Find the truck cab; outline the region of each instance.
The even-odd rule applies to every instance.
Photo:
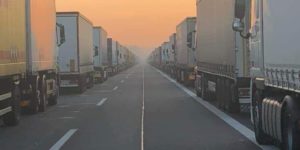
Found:
[[[286,150],[296,150],[300,149],[299,141],[300,137],[299,131],[300,127],[300,100],[299,95],[300,63],[299,58],[300,54],[298,41],[300,37],[299,32],[300,21],[294,19],[299,17],[299,9],[300,1],[288,0],[284,1],[278,0],[267,1],[259,0],[236,0],[235,7],[235,18],[233,22],[233,30],[239,32],[241,36],[249,41],[249,48],[251,55],[251,62],[252,94],[252,107],[251,112],[254,129],[257,142],[261,144],[274,144]]]

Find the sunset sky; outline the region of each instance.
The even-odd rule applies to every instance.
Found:
[[[171,33],[175,32],[176,25],[187,16],[196,16],[196,0],[56,0],[57,6],[57,11],[79,11],[93,22],[95,26],[99,25],[105,28],[110,36],[119,41],[125,45],[136,46],[145,49],[150,49],[159,45],[168,38]]]

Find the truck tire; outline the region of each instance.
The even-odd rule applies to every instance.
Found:
[[[47,99],[47,88],[45,76],[42,78],[41,79],[39,88],[40,94],[40,99],[39,110],[40,112],[44,112],[46,111],[47,103],[48,102]]]
[[[227,110],[231,113],[238,113],[240,112],[240,108],[239,104],[240,105],[238,100],[236,99],[238,98],[237,94],[237,90],[235,85],[233,84],[231,84],[230,87],[230,93],[229,110]]]
[[[80,79],[79,93],[84,93],[87,89],[86,76],[81,76]]]
[[[33,80],[33,85],[32,90],[30,103],[29,110],[31,113],[35,114],[39,112],[40,96],[40,92],[38,86],[39,77],[38,76],[35,80],[34,82]]]
[[[282,119],[283,119],[282,124],[283,140],[282,147],[280,147],[284,150],[299,150],[300,148],[299,142],[300,138],[299,134],[300,134],[298,130],[297,129],[297,122],[299,118],[299,106],[292,97],[288,96],[286,96],[283,101],[286,102],[285,106],[283,107],[282,116],[283,116]]]
[[[207,101],[208,96],[207,95],[207,82],[205,76],[202,76],[202,80],[201,78],[202,82],[201,80],[202,86],[201,90],[202,94],[201,93],[203,100]]]
[[[3,116],[3,123],[7,126],[14,126],[18,124],[20,120],[21,109],[20,106],[21,95],[20,90],[18,86],[15,86],[12,92],[11,103],[12,111],[8,113]]]
[[[256,91],[253,97],[252,104],[253,107],[252,108],[254,124],[254,129],[256,140],[259,144],[263,145],[267,145],[272,144],[272,142],[269,136],[268,136],[263,132],[262,123],[262,103],[263,99],[262,95],[260,91]]]
[[[59,93],[59,85],[56,84],[56,90],[55,95],[50,96],[48,101],[49,105],[57,105],[58,101]]]

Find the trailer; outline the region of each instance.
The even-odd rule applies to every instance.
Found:
[[[58,58],[59,58],[60,78],[61,79],[60,86],[62,88],[76,88],[80,93],[84,92],[88,88],[93,87],[93,75],[94,71],[93,60],[93,25],[91,21],[78,12],[57,12],[57,22],[65,26],[66,38],[66,43],[60,47]]]
[[[177,24],[176,33],[176,63],[175,61],[177,76],[177,81],[178,81],[187,85],[192,86],[194,82],[195,78],[194,72],[194,68],[196,64],[195,52],[192,46],[193,44],[191,40],[188,38],[193,38],[194,34],[195,36],[196,17],[190,17],[183,20],[178,26]]]
[[[110,76],[116,74],[118,69],[118,55],[119,43],[111,38],[108,38],[107,42],[108,46],[108,68],[109,66],[108,72]]]
[[[36,114],[39,111],[45,111],[47,104],[53,105],[57,103],[58,91],[58,75],[56,65],[57,61],[56,56],[57,47],[56,43],[57,41],[56,34],[55,1],[51,0],[45,0],[41,4],[39,0],[24,1],[16,0],[2,0],[0,4],[0,40],[0,109],[0,116],[2,116],[4,124],[9,125],[15,125],[19,123],[21,109],[27,109]],[[58,42],[63,41],[64,38],[59,35],[60,39]]]
[[[107,33],[102,27],[94,27],[93,32],[94,50],[94,72],[95,70],[94,77],[94,81],[97,83],[105,81],[107,78],[107,64],[103,62],[107,62],[107,60],[106,61],[103,59],[107,59]]]
[[[299,28],[300,24],[300,20],[294,19],[299,17],[299,9],[300,1],[292,0],[287,0],[283,1],[279,0],[265,1],[254,0],[250,1],[242,0],[236,0],[235,11],[235,16],[233,26],[233,30],[238,31],[242,38],[249,41],[249,46],[251,62],[252,96],[252,120],[254,125],[254,129],[257,142],[261,144],[275,144],[286,150],[296,150],[300,149],[300,96],[300,62],[299,58],[300,54],[299,46],[300,32]]]

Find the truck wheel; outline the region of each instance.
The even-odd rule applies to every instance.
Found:
[[[263,132],[262,127],[262,102],[263,100],[262,95],[260,91],[256,91],[254,97],[253,96],[252,108],[254,124],[254,128],[256,140],[259,144],[266,145],[268,145],[272,143],[272,142],[268,136]]]
[[[87,89],[86,77],[84,76],[82,77],[80,77],[80,78],[81,83],[80,81],[79,91],[80,93],[84,93]]]
[[[50,96],[49,101],[48,99],[49,105],[57,105],[58,101],[59,93],[59,85],[56,84],[56,90],[55,95]]]
[[[201,80],[202,80],[201,83],[202,83],[202,87],[201,89],[202,95],[201,93],[203,100],[205,100],[206,101],[208,97],[207,94],[207,85],[206,87],[207,83],[206,78],[203,76]]]
[[[32,88],[31,98],[30,107],[29,109],[31,113],[35,114],[38,113],[39,109],[40,99],[40,90],[38,88],[38,78],[37,78],[34,84],[35,84]]]
[[[230,94],[229,92],[230,96],[229,103],[229,108],[228,106],[229,110],[227,110],[231,113],[239,113],[240,111],[239,102],[237,100],[237,92],[234,84],[231,84],[230,89]]]
[[[5,125],[9,126],[13,126],[18,124],[20,120],[20,111],[21,113],[20,103],[21,95],[20,90],[18,86],[15,86],[15,87],[12,92],[11,103],[12,111],[8,113],[3,116],[3,121]]]
[[[297,108],[297,104],[295,103],[293,98],[289,96],[286,96],[283,101],[288,103],[283,107],[283,113],[282,111],[283,118],[282,116],[283,122],[282,120],[283,134],[282,133],[283,137],[282,149],[285,150],[298,150],[300,149],[299,140],[300,140],[299,131],[297,131],[297,118],[298,120],[297,115],[299,115],[299,108]]]
[[[47,105],[47,88],[45,77],[43,77],[40,82],[40,100],[39,111],[41,112],[45,112]]]

